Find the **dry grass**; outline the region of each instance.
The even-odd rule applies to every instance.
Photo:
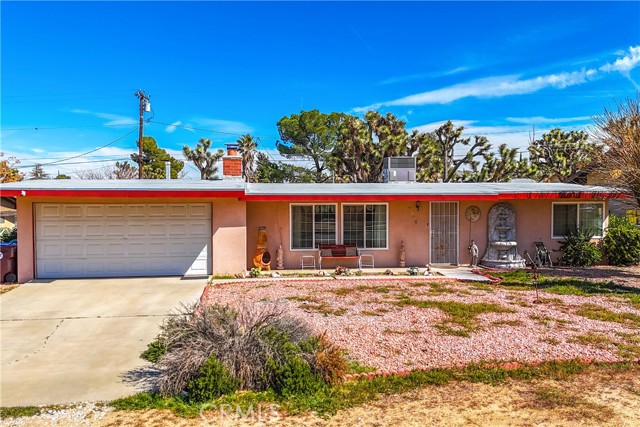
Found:
[[[15,284],[1,284],[0,287],[0,295],[1,295],[19,287],[21,285]]]
[[[500,427],[544,425],[550,427],[584,426],[599,427],[640,425],[640,367],[636,366],[622,372],[612,368],[590,369],[585,373],[567,379],[534,381],[511,381],[504,384],[493,385],[484,383],[452,382],[445,385],[425,387],[411,391],[386,395],[364,405],[341,411],[330,419],[307,413],[290,417],[283,413],[275,415],[261,423],[257,420],[221,419],[219,411],[206,414],[210,416],[206,422],[198,417],[192,419],[182,418],[166,410],[124,411],[109,412],[103,419],[92,419],[85,423],[98,427],[152,426],[157,427],[193,427],[207,425],[226,425],[238,427],[246,427],[260,425],[276,425],[282,427],[328,427],[357,426],[414,427],[422,426],[439,427],[485,426]],[[38,421],[30,418],[22,418],[15,425],[30,427],[43,427],[50,424],[47,420]],[[55,425],[68,427],[82,424],[78,419]],[[8,426],[13,427],[10,420],[4,420]]]

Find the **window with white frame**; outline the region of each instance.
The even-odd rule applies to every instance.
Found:
[[[308,204],[306,205],[291,205],[291,213],[290,217],[291,225],[291,249],[315,249],[321,244],[336,244],[336,205]]]
[[[554,203],[552,209],[553,209],[552,216],[552,238],[562,238],[570,232],[575,232],[578,228],[584,230],[588,229],[594,232],[594,237],[602,237],[603,233],[604,213],[604,203],[600,202],[580,202],[576,203]]]
[[[343,224],[343,244],[348,245],[355,245],[360,248],[371,249],[387,249],[387,243],[388,217],[386,204],[346,204],[342,206]]]

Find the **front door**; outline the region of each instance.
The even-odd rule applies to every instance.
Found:
[[[432,264],[447,264],[458,265],[458,202],[431,202],[430,215],[430,227],[431,231],[430,246],[430,259]]]

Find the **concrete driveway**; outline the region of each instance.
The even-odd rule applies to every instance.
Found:
[[[206,285],[206,279],[181,280],[177,278],[109,279],[58,280],[48,283],[29,283],[0,296],[0,406],[17,406],[54,404],[88,400],[109,400],[135,393],[137,388],[121,379],[127,371],[144,366],[139,354],[158,333],[158,327],[167,313],[181,302],[197,301]]]

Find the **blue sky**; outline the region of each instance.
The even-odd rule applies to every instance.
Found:
[[[509,2],[385,3],[381,2],[329,3],[106,2],[34,3],[1,2],[1,30],[1,151],[19,158],[27,171],[34,162],[46,163],[48,172],[65,172],[106,166],[136,150],[136,132],[88,155],[65,160],[109,143],[136,128],[137,102],[133,92],[143,88],[151,97],[153,116],[144,133],[154,137],[162,147],[177,154],[183,145],[194,146],[201,137],[211,138],[217,148],[246,132],[261,137],[260,149],[272,150],[278,137],[276,122],[283,116],[312,109],[363,114],[368,108],[393,113],[407,121],[407,127],[430,131],[443,121],[452,120],[467,127],[469,134],[486,135],[495,146],[504,143],[525,149],[533,125],[538,135],[551,128],[586,129],[593,115],[640,90],[640,2],[611,3],[579,2]],[[192,167],[186,167],[190,178],[198,177]]]

